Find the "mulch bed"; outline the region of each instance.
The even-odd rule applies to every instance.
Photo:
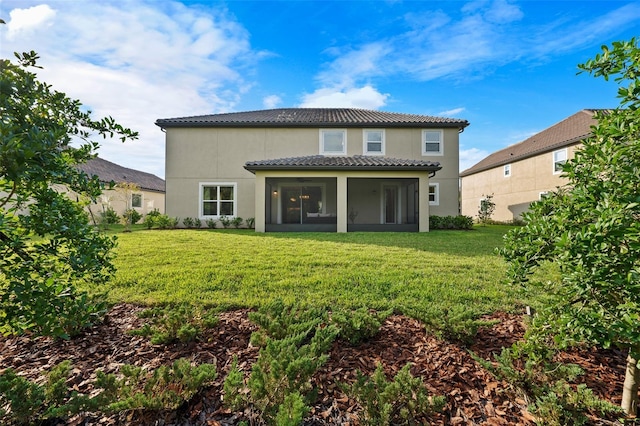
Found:
[[[412,363],[412,373],[423,378],[431,394],[445,396],[447,401],[445,411],[430,416],[426,421],[435,425],[533,425],[534,417],[526,411],[526,403],[507,383],[497,380],[470,356],[469,350],[486,360],[523,337],[524,329],[521,316],[497,313],[484,319],[497,321],[496,325],[481,328],[473,344],[468,347],[438,339],[428,334],[419,322],[408,317],[395,315],[388,318],[375,338],[355,348],[342,341],[335,342],[328,361],[314,376],[313,385],[318,391],[317,401],[304,422],[308,425],[358,425],[359,406],[342,392],[340,383],[350,383],[356,378],[356,369],[370,375],[380,363],[390,378],[408,363]],[[42,381],[41,373],[69,358],[73,368],[68,384],[79,392],[91,393],[96,369],[113,374],[125,363],[151,369],[168,364],[179,358],[189,358],[195,363],[216,363],[219,374],[215,383],[176,411],[159,413],[129,412],[110,416],[78,415],[61,424],[76,425],[232,425],[244,420],[252,424],[262,424],[258,414],[250,411],[235,414],[223,408],[221,402],[222,384],[234,356],[238,357],[240,368],[248,374],[258,355],[258,348],[249,345],[250,334],[257,328],[248,320],[246,309],[221,314],[219,324],[203,336],[202,341],[188,344],[151,345],[146,338],[128,335],[127,331],[141,326],[144,322],[135,315],[143,308],[121,303],[111,310],[103,323],[68,341],[24,337],[0,338],[0,371],[10,366],[25,377]],[[598,396],[615,404],[620,403],[626,355],[619,350],[570,350],[559,355],[562,361],[581,365],[586,372],[581,378]],[[609,420],[593,418],[591,424],[612,424]]]

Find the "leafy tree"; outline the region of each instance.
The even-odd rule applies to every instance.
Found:
[[[568,184],[533,205],[531,211],[525,215],[526,226],[513,230],[507,235],[502,253],[509,262],[509,273],[512,281],[531,284],[529,279],[536,268],[545,262],[555,262],[561,272],[559,282],[544,282],[545,289],[552,297],[550,304],[541,313],[545,323],[550,325],[557,343],[566,345],[578,341],[622,348],[629,351],[623,395],[622,407],[628,415],[635,413],[638,406],[638,395],[640,344],[640,67],[640,50],[634,38],[626,42],[614,42],[611,47],[603,46],[601,54],[579,66],[582,71],[607,80],[612,76],[619,86],[618,95],[621,101],[619,108],[597,112],[598,125],[593,127],[593,136],[584,141],[583,146],[563,168],[563,176],[568,179]]]
[[[0,307],[0,331],[18,333],[26,331],[66,338],[97,319],[105,305],[97,304],[77,287],[85,282],[100,283],[107,281],[113,271],[111,250],[116,241],[98,232],[91,226],[83,209],[83,199],[94,200],[101,192],[100,182],[77,169],[78,164],[94,157],[98,144],[89,139],[96,134],[105,137],[117,136],[123,140],[136,138],[137,134],[119,125],[110,117],[94,120],[89,112],[83,111],[79,101],[71,99],[42,82],[28,68],[37,67],[37,53],[16,54],[17,64],[5,59],[0,60],[0,137]],[[67,197],[67,190],[79,196]]]

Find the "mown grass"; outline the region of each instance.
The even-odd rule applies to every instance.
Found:
[[[503,226],[488,226],[469,231],[435,231],[428,233],[277,233],[258,234],[250,230],[139,230],[129,233],[119,233],[116,264],[118,271],[110,286],[110,299],[114,302],[130,302],[148,305],[188,302],[227,309],[234,307],[259,307],[279,297],[286,302],[317,306],[355,308],[364,306],[376,309],[393,308],[396,312],[435,315],[444,311],[463,312],[465,317],[474,318],[488,312],[521,310],[525,304],[535,304],[536,295],[525,295],[520,288],[505,284],[505,263],[495,252],[508,228]]]

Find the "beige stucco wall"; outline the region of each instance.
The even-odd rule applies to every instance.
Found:
[[[480,202],[485,195],[493,194],[493,201],[496,206],[492,219],[499,221],[509,221],[520,218],[522,213],[528,209],[530,203],[540,198],[540,193],[554,190],[566,183],[566,180],[553,173],[553,151],[548,152],[519,161],[511,163],[511,169],[510,176],[504,177],[504,165],[461,178],[461,204],[462,214],[477,218]],[[579,145],[567,146],[567,157],[572,159],[576,149]]]
[[[320,154],[320,132],[318,128],[283,129],[277,128],[167,128],[166,133],[166,214],[176,217],[199,217],[199,183],[237,183],[238,205],[237,215],[244,218],[255,217],[255,176],[243,168],[247,161],[315,155]],[[459,134],[458,129],[443,129],[444,156],[421,156],[422,129],[387,128],[385,132],[385,156],[394,158],[438,161],[443,167],[430,182],[438,183],[440,192],[439,205],[430,207],[432,214],[445,215],[456,215],[458,211],[458,152]],[[347,132],[347,156],[363,155],[363,128],[349,128]]]

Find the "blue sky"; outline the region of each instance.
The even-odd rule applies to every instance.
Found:
[[[164,134],[152,123],[161,118],[283,107],[351,107],[461,118],[471,122],[460,138],[461,171],[492,152],[520,141],[585,108],[615,108],[617,85],[585,74],[577,75],[577,65],[595,56],[603,45],[640,35],[640,1],[514,1],[228,1],[224,2],[149,0],[0,0],[0,17],[8,24],[0,26],[0,53],[3,58],[13,58],[13,51],[35,50],[41,55],[39,77],[72,97],[79,99],[98,116],[111,115],[119,122],[140,132],[142,138],[136,142],[103,141],[99,153],[107,160],[164,177]]]

